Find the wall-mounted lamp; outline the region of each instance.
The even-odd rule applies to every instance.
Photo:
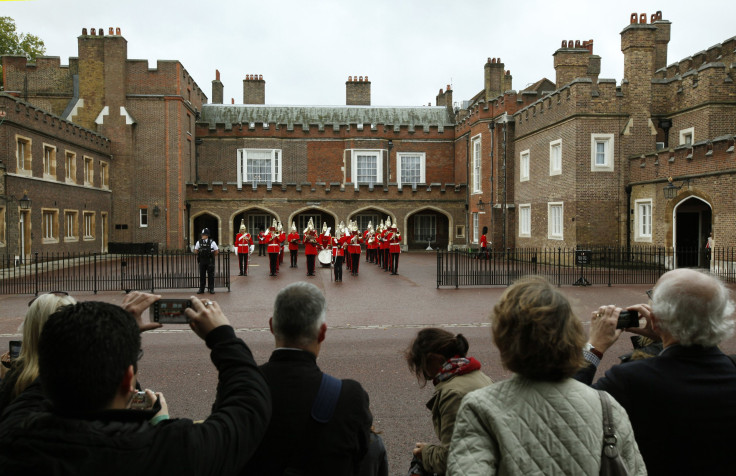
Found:
[[[3,104],[4,105],[0,105],[0,126],[4,121],[5,119],[7,114],[6,110],[6,106]]]
[[[663,188],[663,193],[666,200],[669,200],[673,198],[677,195],[678,191],[682,189],[685,184],[690,185],[690,179],[685,179],[681,182],[679,186],[675,186],[673,183],[673,178],[669,176],[668,180],[668,184]]]
[[[480,198],[477,204],[477,209],[481,211],[483,211],[485,208],[486,203],[485,202],[482,201]],[[492,203],[490,200],[487,204],[491,207]]]
[[[19,204],[21,210],[30,210],[32,202],[28,196],[26,190],[24,190],[24,194],[22,198],[18,199],[15,195],[10,195],[8,198],[9,201],[13,201]]]
[[[153,216],[155,217],[159,217],[160,213],[160,209],[157,204],[155,204],[153,210]]]

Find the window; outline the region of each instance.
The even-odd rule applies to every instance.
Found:
[[[100,162],[100,186],[105,189],[109,189],[109,169],[108,164],[104,162]]]
[[[531,204],[519,204],[519,237],[531,237]]]
[[[530,165],[529,163],[530,157],[530,153],[528,149],[521,152],[520,157],[520,180],[521,182],[529,180],[529,169]]]
[[[373,225],[374,229],[378,226],[378,215],[359,215],[354,218],[358,225],[359,230],[363,231],[367,230],[369,222]]]
[[[43,149],[44,150],[43,165],[44,170],[43,172],[44,178],[56,179],[56,149],[55,147],[44,144]]]
[[[560,175],[562,172],[562,160],[561,139],[549,143],[549,155],[550,159],[549,172],[550,175]]]
[[[16,136],[16,143],[17,147],[16,151],[17,167],[17,173],[21,174],[30,175],[32,174],[31,164],[32,160],[31,149],[31,139]]]
[[[463,225],[456,225],[456,238],[464,238],[465,234],[465,226]]]
[[[141,228],[144,227],[148,227],[148,212],[147,208],[140,208],[139,211],[139,225]]]
[[[42,209],[42,223],[43,243],[54,243],[58,242],[59,231],[58,210]]]
[[[471,151],[472,155],[473,185],[473,193],[481,193],[481,136],[479,135],[472,139]]]
[[[635,200],[635,206],[636,214],[635,218],[636,222],[636,230],[635,241],[643,241],[652,242],[652,202],[651,198],[646,200]]]
[[[417,215],[414,220],[414,239],[418,242],[431,242],[436,241],[436,215]]]
[[[548,239],[563,240],[563,202],[552,202],[548,204]]]
[[[67,151],[65,155],[65,181],[68,183],[76,183],[76,154],[72,152]]]
[[[261,184],[266,184],[269,186],[273,183],[280,183],[282,180],[282,153],[280,149],[239,149],[238,152],[237,174],[238,178],[238,188],[242,188],[242,183],[249,183],[254,185]]]
[[[94,239],[95,235],[95,212],[84,212],[83,216],[84,224],[84,239],[89,240]]]
[[[93,159],[89,157],[84,157],[84,184],[91,186],[93,185]]]
[[[591,171],[613,171],[614,169],[613,155],[614,135],[612,134],[591,134]]]
[[[383,163],[381,150],[351,150],[351,181],[355,184],[356,188],[361,184],[375,184],[383,181],[382,165]]]
[[[473,243],[478,243],[479,241],[479,215],[477,212],[473,212],[472,215],[473,238]]]
[[[425,153],[398,153],[397,156],[399,164],[397,181],[400,187],[403,184],[415,184],[426,183],[425,172]]]
[[[691,128],[680,130],[679,135],[679,145],[692,145],[694,142],[694,127]]]
[[[68,210],[64,212],[64,221],[65,225],[64,236],[64,241],[77,241],[78,237],[78,215],[77,211],[68,211]]]

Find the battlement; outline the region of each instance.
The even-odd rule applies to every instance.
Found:
[[[655,73],[655,78],[660,80],[669,79],[678,79],[683,75],[691,71],[697,71],[703,66],[710,63],[722,63],[728,67],[727,74],[736,66],[736,35],[720,43],[712,46],[705,50],[696,53],[666,67],[658,69]]]
[[[703,63],[696,69],[690,69],[686,73],[672,77],[652,80],[652,94],[655,99],[653,109],[655,114],[669,114],[673,111],[686,110],[708,102],[733,102],[733,98],[736,97],[736,86],[730,73],[736,64],[727,65],[722,62]]]
[[[614,79],[599,79],[594,89],[593,81],[589,78],[579,78],[553,92],[535,101],[531,104],[519,110],[514,116],[516,123],[516,133],[518,137],[569,117],[577,115],[599,115],[608,114],[618,110],[617,103],[623,98]]]
[[[505,113],[513,115],[520,109],[529,105],[536,101],[539,94],[535,91],[523,91],[519,92],[510,90],[488,101],[480,100],[465,111],[463,115],[457,118],[456,131],[456,135],[459,136],[463,134],[479,120],[496,118],[499,114]]]

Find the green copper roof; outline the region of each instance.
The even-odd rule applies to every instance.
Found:
[[[452,127],[454,123],[448,109],[442,106],[406,107],[358,106],[292,106],[207,104],[202,107],[200,122],[207,122],[212,130],[219,124],[225,124],[226,129],[241,124],[245,127],[251,127],[255,124],[286,126],[290,131],[295,125],[300,127],[317,126],[321,131],[326,126],[337,129],[341,126],[360,126],[368,128],[380,125],[397,129],[403,126],[408,126],[410,130],[421,128],[427,130],[431,127],[437,127],[440,133],[447,127]]]

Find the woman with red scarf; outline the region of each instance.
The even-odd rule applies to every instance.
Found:
[[[466,357],[469,346],[467,339],[461,334],[454,335],[442,329],[436,328],[427,328],[419,331],[416,337],[404,354],[410,369],[416,376],[422,386],[431,380],[435,388],[434,394],[425,406],[431,410],[435,433],[440,441],[439,445],[418,442],[413,452],[414,458],[411,465],[420,464],[427,473],[445,474],[447,467],[447,459],[456,416],[462,400],[467,393],[491,384],[492,380],[480,371],[481,364],[474,357]]]

